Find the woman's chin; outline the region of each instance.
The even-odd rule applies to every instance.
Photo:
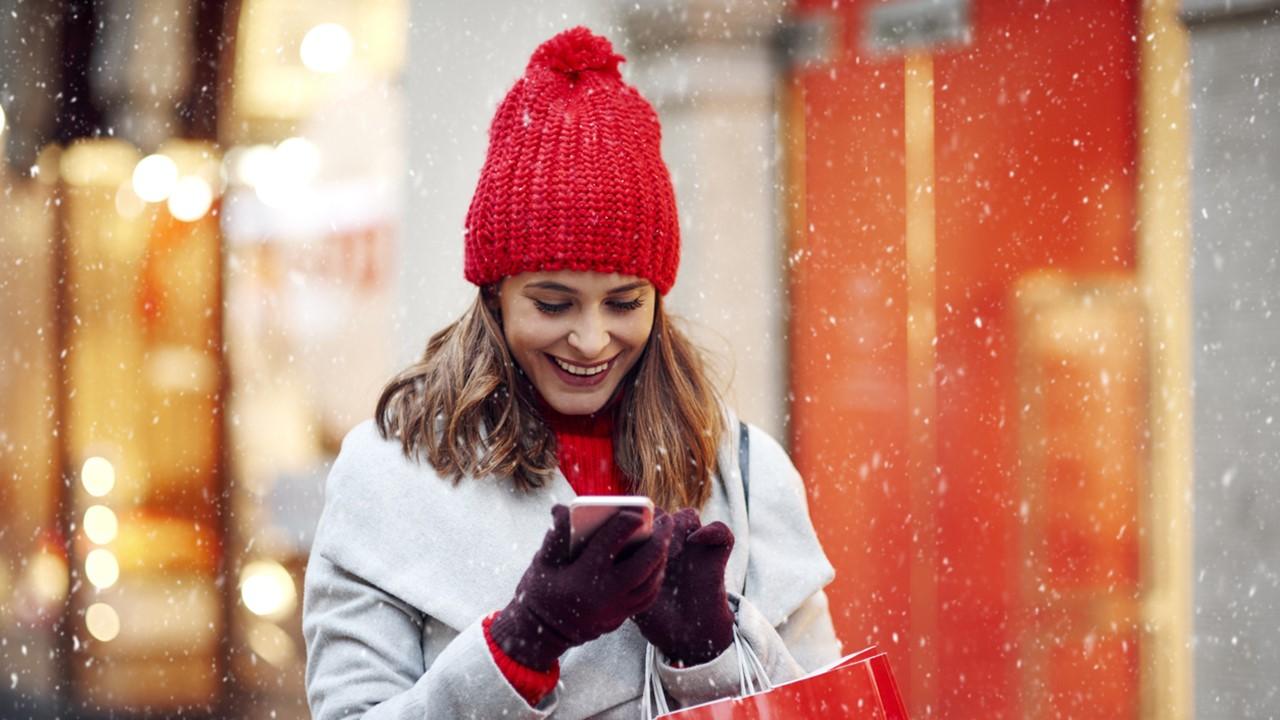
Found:
[[[587,415],[599,411],[607,402],[609,395],[603,392],[594,392],[589,394],[567,393],[552,392],[552,397],[543,397],[555,411],[565,415]]]
[[[608,402],[613,393],[617,388],[617,382],[607,381],[599,386],[591,388],[571,387],[559,382],[555,376],[548,378],[542,378],[544,382],[535,384],[536,389],[547,404],[554,410],[563,415],[587,415],[595,413],[602,409]]]

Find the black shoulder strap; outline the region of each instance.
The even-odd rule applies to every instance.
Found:
[[[739,468],[743,486],[744,502],[749,517],[750,494],[749,496],[749,438],[748,427],[745,422],[739,421]]]
[[[749,508],[750,504],[749,483],[749,436],[748,427],[745,422],[739,421],[739,456],[738,461],[743,488],[744,504],[749,522]],[[742,587],[740,591],[741,595],[746,596],[746,590],[747,578],[744,572]]]

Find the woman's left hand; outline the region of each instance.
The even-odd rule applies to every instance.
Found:
[[[727,562],[734,543],[733,532],[719,520],[703,527],[696,509],[684,508],[673,515],[674,530],[669,546],[665,577],[658,598],[648,610],[634,615],[633,619],[646,639],[665,654],[668,659],[690,665],[705,663],[721,654],[732,641],[734,615],[729,603],[724,581]]]

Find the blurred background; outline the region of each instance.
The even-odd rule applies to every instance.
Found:
[[[0,718],[176,717],[305,718],[300,587],[327,470],[347,429],[369,416],[382,383],[421,353],[428,335],[458,315],[475,291],[461,279],[462,230],[493,110],[541,40],[579,23],[608,35],[629,60],[621,70],[658,107],[680,207],[685,251],[672,305],[716,359],[727,393],[744,416],[784,440],[807,481],[814,521],[839,575],[827,592],[847,652],[874,642],[889,650],[914,718],[1280,718],[1280,316],[1280,0],[742,0],[586,0],[526,3],[479,0],[0,0]]]

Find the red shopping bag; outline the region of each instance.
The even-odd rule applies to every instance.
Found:
[[[675,720],[797,720],[813,718],[849,718],[857,720],[909,720],[886,654],[872,646],[838,661],[803,678],[776,686],[772,689],[738,698],[727,698],[679,710],[660,717]]]

